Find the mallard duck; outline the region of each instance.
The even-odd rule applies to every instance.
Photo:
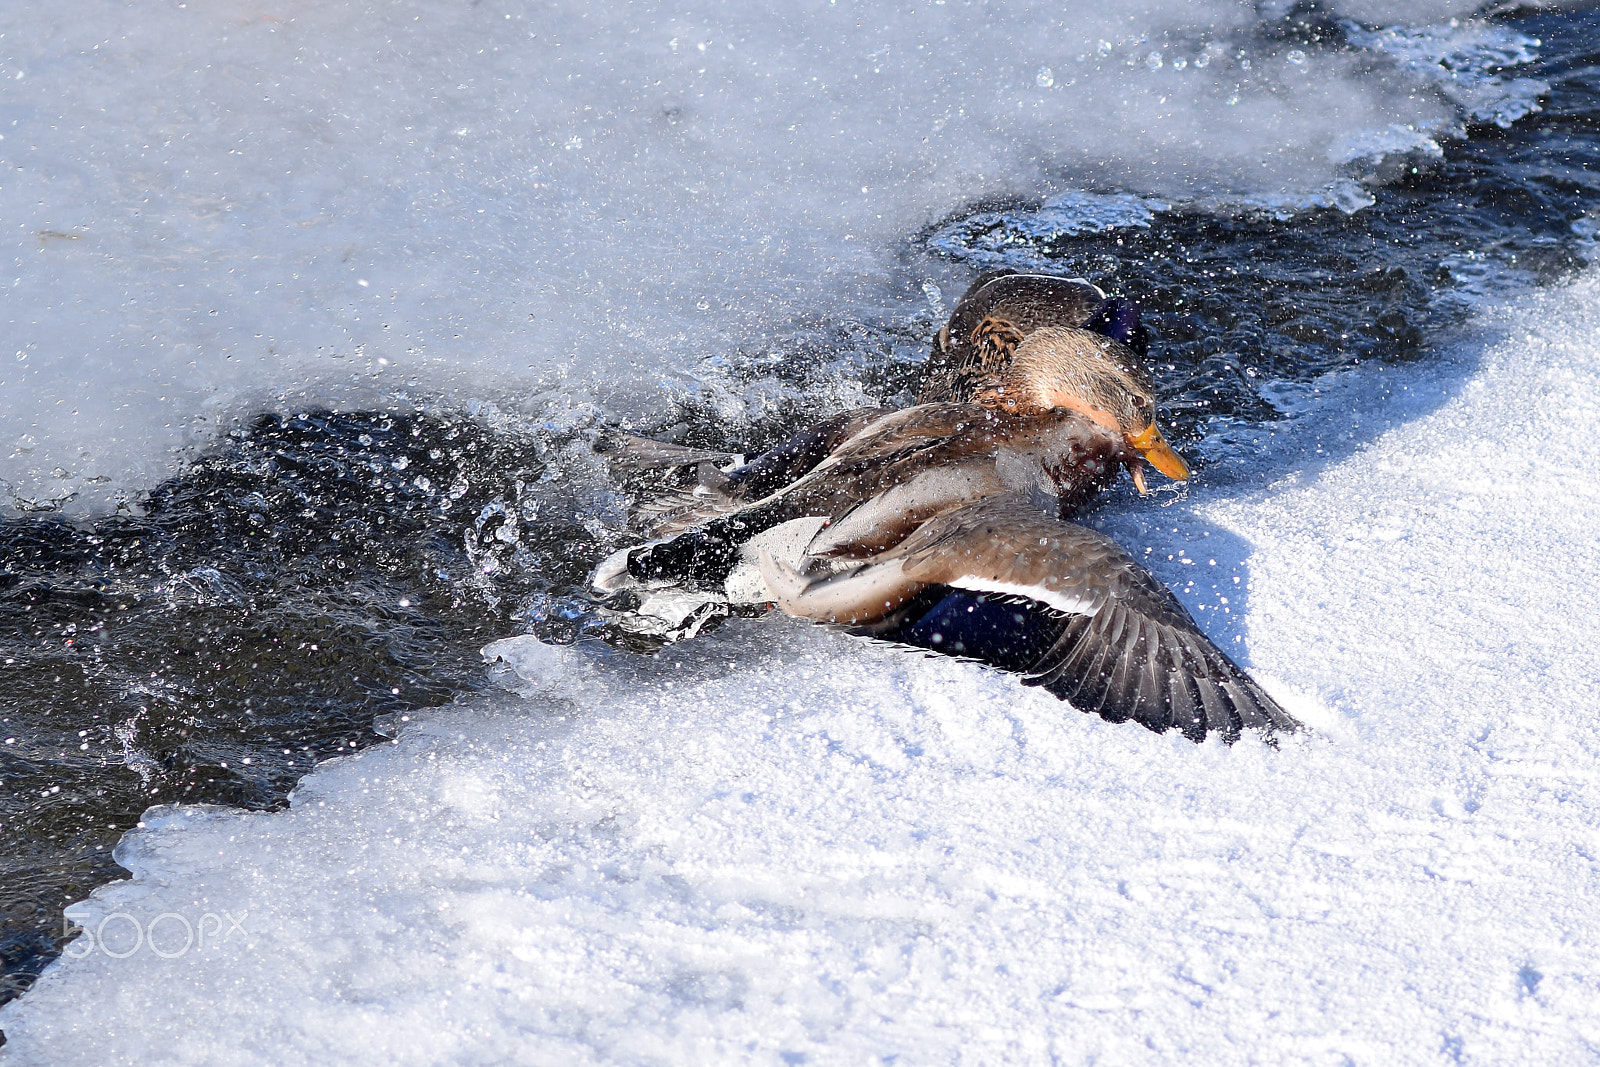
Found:
[[[1247,726],[1270,732],[1296,730],[1297,722],[1208,639],[1173,594],[1109,538],[1081,526],[1045,517],[1023,500],[995,496],[945,512],[923,524],[895,546],[843,568],[808,555],[795,568],[763,552],[760,569],[767,588],[785,613],[847,628],[852,632],[975,660],[1021,675],[1028,684],[1042,686],[1081,709],[1117,722],[1131,718],[1156,732],[1175,727],[1197,741],[1214,731],[1230,742]]]
[[[802,517],[821,516],[830,522],[808,551],[813,555],[870,554],[884,550],[939,513],[991,496],[1021,494],[1043,512],[1064,517],[1076,511],[1127,468],[1143,492],[1142,459],[1176,480],[1188,477],[1188,468],[1163,439],[1154,420],[1154,401],[1146,376],[1119,342],[1078,328],[1047,327],[1035,331],[1019,345],[1009,366],[969,404],[927,404],[880,416],[845,441],[804,476],[761,499],[748,502],[736,497],[707,498],[699,511],[679,518],[683,533],[628,552],[624,570],[636,580],[718,584],[725,579],[745,542],[768,528]],[[612,562],[601,585],[620,576],[617,562]]]
[[[702,465],[698,498],[660,527],[678,535],[615,555],[596,571],[595,586],[607,592],[633,584],[721,589],[732,568],[775,527],[807,525],[792,566],[761,550],[755,600],[773,599],[785,612],[870,636],[979,661],[1011,672],[1113,722],[1132,718],[1157,732],[1174,726],[1197,741],[1213,731],[1232,741],[1243,729],[1294,730],[1295,721],[1203,635],[1179,602],[1151,575],[1105,536],[1065,521],[1126,468],[1143,494],[1145,461],[1174,479],[1187,479],[1189,469],[1159,433],[1136,305],[1106,298],[1083,282],[1034,276],[1007,276],[975,285],[951,319],[953,329],[975,319],[964,345],[946,345],[960,401],[936,401],[898,412],[849,412],[809,430],[755,461],[725,474]],[[1060,295],[1057,318],[1082,318],[1084,326],[1048,321],[1047,293]]]

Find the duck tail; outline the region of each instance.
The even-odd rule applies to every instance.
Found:
[[[795,516],[780,498],[713,518],[667,539],[635,550],[628,557],[627,572],[640,581],[667,581],[695,587],[714,587],[723,584],[739,560],[741,547],[752,537]]]

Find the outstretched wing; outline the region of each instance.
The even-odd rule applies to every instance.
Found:
[[[1206,637],[1172,594],[1110,539],[1083,527],[1052,520],[1019,502],[991,500],[952,511],[927,523],[898,547],[847,573],[780,590],[780,603],[792,613],[854,625],[857,632],[987,663],[1019,674],[1081,708],[1117,722],[1132,718],[1156,732],[1175,727],[1197,740],[1214,731],[1231,740],[1244,728],[1296,730],[1297,722]]]

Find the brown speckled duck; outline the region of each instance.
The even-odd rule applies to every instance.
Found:
[[[1174,479],[1188,478],[1188,467],[1160,435],[1135,305],[1105,297],[1085,282],[1031,275],[979,278],[936,343],[923,396],[933,398],[908,410],[849,412],[807,430],[727,476],[702,466],[702,487],[688,510],[668,511],[657,530],[676,535],[615,555],[595,573],[596,587],[607,592],[632,583],[717,588],[767,531],[811,519],[802,548],[784,562],[760,549],[759,593],[796,617],[1005,669],[1111,721],[1135,720],[1155,731],[1176,728],[1197,741],[1214,732],[1231,742],[1245,729],[1295,730],[1297,723],[1202,633],[1183,606],[1151,575],[1105,536],[1065,521],[1127,468],[1143,494],[1145,462]]]

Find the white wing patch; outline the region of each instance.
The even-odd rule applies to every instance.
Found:
[[[1096,615],[1101,605],[1096,599],[1082,594],[1072,595],[1063,591],[1052,590],[1042,585],[1024,585],[965,575],[946,583],[954,587],[976,592],[985,592],[1023,596],[1069,614],[1092,617]]]

